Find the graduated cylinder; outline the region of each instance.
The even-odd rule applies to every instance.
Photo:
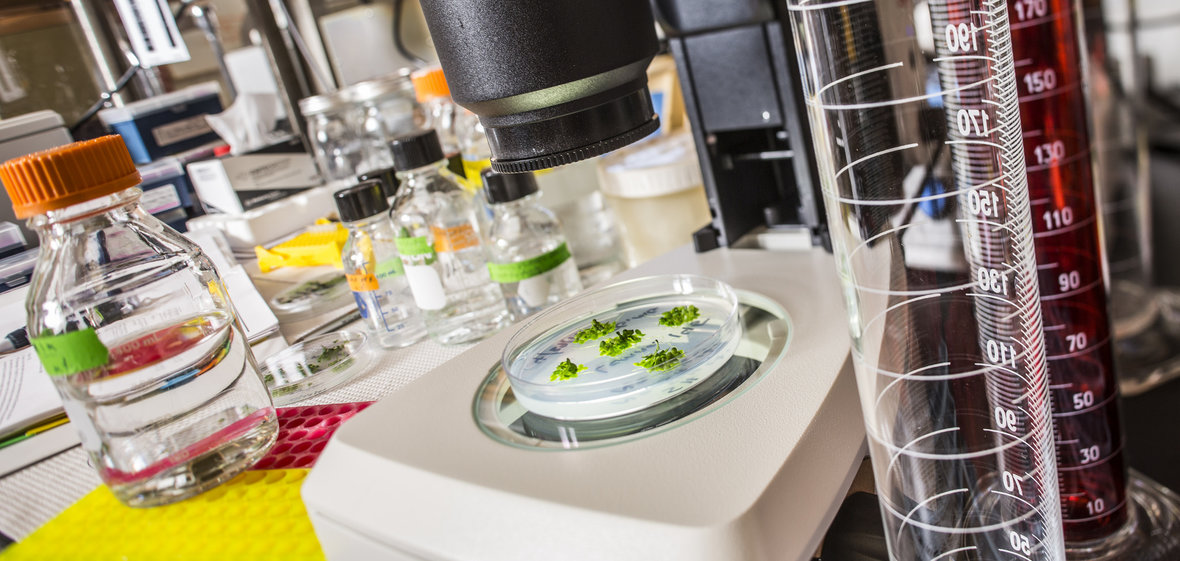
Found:
[[[1008,18],[1004,1],[789,0],[837,264],[844,281],[858,382],[891,558],[902,560],[1064,559],[1046,367],[1031,219]]]

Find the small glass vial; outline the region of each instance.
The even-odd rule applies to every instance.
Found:
[[[41,239],[41,249],[26,303],[28,329],[33,347],[60,394],[65,409],[101,479],[119,500],[130,506],[156,506],[188,498],[234,477],[262,457],[276,438],[277,420],[272,403],[213,262],[194,244],[149,214],[140,205],[139,175],[121,138],[113,135],[36,153],[3,163],[0,174],[18,218],[27,218]]]
[[[492,214],[486,237],[489,259],[488,267],[491,279],[500,284],[509,310],[516,321],[581,291],[582,287],[578,269],[572,257],[560,225],[554,214],[540,205],[537,184],[531,173],[515,174],[501,174],[486,168],[482,173],[485,196]]]
[[[424,313],[427,330],[432,338],[443,345],[472,342],[487,337],[507,325],[509,317],[499,286],[490,280],[471,195],[461,188],[445,169],[446,163],[436,132],[430,130],[413,133],[396,139],[391,144],[398,178],[402,181],[391,216],[398,231],[397,247],[416,303]]]
[[[399,348],[413,344],[425,336],[425,327],[419,310],[415,307],[397,250],[396,236],[388,214],[389,206],[379,180],[372,180],[335,193],[334,197],[339,215],[350,233],[341,254],[345,274],[363,320],[368,330],[384,348]]]

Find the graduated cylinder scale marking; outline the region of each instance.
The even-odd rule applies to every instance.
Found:
[[[1064,560],[1046,367],[1030,209],[1006,6],[1003,0],[788,0],[801,66],[837,264],[844,282],[853,340],[853,355],[891,559],[902,561]]]
[[[1105,291],[1079,41],[1081,31],[1074,3],[1069,0],[1008,0],[1024,137],[1040,283],[1048,367],[1051,382],[1065,541],[1083,541],[1104,537],[1120,529],[1127,520],[1125,467],[1117,409],[1117,393]]]

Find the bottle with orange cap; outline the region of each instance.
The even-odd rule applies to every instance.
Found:
[[[119,500],[130,506],[153,506],[185,499],[228,480],[260,458],[274,441],[278,427],[273,405],[216,269],[197,246],[146,212],[140,205],[139,174],[119,136],[107,136],[28,155],[0,164],[0,178],[12,201],[16,217],[25,218],[41,238],[41,251],[26,304],[30,342],[62,398],[65,409],[101,479]]]
[[[460,178],[465,178],[466,174],[461,157],[461,152],[465,130],[475,119],[474,115],[455,103],[450,96],[450,91],[441,67],[431,67],[414,72],[411,76],[418,101],[422,106],[425,119],[422,129],[435,129],[442,144],[444,154],[448,161],[448,168]]]

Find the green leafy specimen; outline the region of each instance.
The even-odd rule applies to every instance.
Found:
[[[678,348],[672,347],[665,349],[660,349],[658,340],[656,342],[656,350],[653,352],[644,356],[639,362],[633,363],[637,366],[644,368],[650,372],[667,372],[677,367],[680,363],[680,359],[684,356],[684,352]]]
[[[607,335],[616,330],[616,322],[600,323],[597,319],[593,319],[591,327],[576,332],[574,343],[582,344]]]
[[[586,366],[579,364],[574,364],[568,357],[565,361],[559,364],[551,376],[549,381],[564,381],[576,378],[582,370],[587,370]]]
[[[604,356],[617,357],[640,341],[644,335],[640,330],[622,330],[621,332],[617,332],[615,337],[601,341],[599,347],[600,355]]]
[[[699,309],[693,305],[676,307],[662,314],[658,324],[663,326],[676,327],[693,321],[700,317]]]
[[[301,285],[295,290],[283,296],[276,301],[281,304],[289,304],[301,300],[315,296],[321,296],[329,291],[336,286],[345,282],[346,278],[342,275],[324,282],[312,280]]]

